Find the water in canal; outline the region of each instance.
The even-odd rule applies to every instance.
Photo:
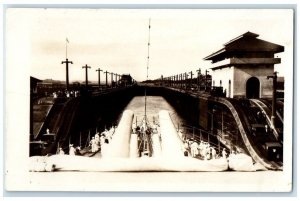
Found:
[[[176,111],[163,97],[159,96],[147,96],[146,99],[146,114],[149,121],[158,120],[158,115],[160,110],[165,110],[169,111],[169,113],[174,124],[174,126],[178,127],[178,125],[187,124],[187,123]],[[135,96],[130,102],[125,109],[126,110],[132,110],[134,114],[134,121],[138,121],[139,122],[144,118],[145,112],[145,97],[143,96]]]

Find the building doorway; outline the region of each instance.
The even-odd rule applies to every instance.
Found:
[[[260,84],[259,79],[255,77],[250,77],[252,78],[249,78],[246,84],[246,96],[248,99],[255,98],[259,98]]]

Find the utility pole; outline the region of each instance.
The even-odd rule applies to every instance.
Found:
[[[208,87],[207,86],[207,80],[208,72],[210,71],[206,70],[205,71],[205,90],[206,92]]]
[[[108,87],[107,76],[107,74],[110,72],[106,71],[104,72],[106,75],[106,89]]]
[[[99,67],[96,71],[97,72],[98,70],[98,81],[99,89],[101,86],[101,81],[100,72],[103,71],[103,69],[102,71]]]
[[[115,77],[115,85],[117,88],[117,82],[118,84],[117,78],[118,74],[116,72]]]
[[[88,85],[88,68],[92,68],[86,64],[86,65],[81,68],[85,68],[85,74],[86,76],[85,75],[86,79],[86,88]]]
[[[267,79],[271,79],[269,78],[273,79],[273,90],[272,103],[272,107],[271,122],[273,129],[275,128],[275,121],[276,115],[275,117],[276,111],[276,99],[277,83],[277,73],[279,73],[275,71],[273,76],[267,76]]]
[[[68,92],[69,90],[69,73],[68,69],[69,67],[69,63],[72,64],[74,63],[72,61],[68,61],[67,57],[66,60],[61,62],[61,64],[65,64],[64,63],[66,64],[66,88]]]
[[[185,79],[185,89],[187,89],[187,84],[188,80],[187,82],[188,76],[188,75],[185,71],[184,75]]]
[[[196,70],[198,74],[197,77],[197,84],[199,91],[201,86],[200,82],[201,72],[201,68],[197,69],[199,70]]]
[[[69,76],[68,67],[69,63],[72,64],[74,63],[72,61],[68,61],[67,51],[68,47],[68,46],[69,41],[67,37],[66,39],[66,60],[61,62],[61,64],[64,64],[65,62],[66,66],[66,88],[68,92],[69,90]]]
[[[121,75],[119,73],[118,77],[118,81],[119,83],[121,79]]]
[[[174,87],[175,83],[175,76],[172,76],[172,87]]]
[[[180,88],[182,88],[182,72],[180,75]]]
[[[192,71],[190,72],[191,78],[190,86],[192,89],[192,83],[193,75],[194,75]]]
[[[113,88],[113,77],[114,73],[112,72],[110,73],[111,77],[111,88]]]

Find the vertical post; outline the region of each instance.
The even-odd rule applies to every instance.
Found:
[[[200,83],[201,69],[200,67],[198,70],[196,70],[198,74],[197,75],[197,83],[198,89],[200,92],[200,86],[201,88]]]
[[[192,71],[190,73],[191,77],[190,80],[191,78],[190,87],[191,89],[192,87],[193,82],[192,84],[193,81],[192,78],[193,80],[193,75],[194,75]]]
[[[81,149],[81,131],[80,133],[79,146]]]
[[[106,75],[106,89],[108,86],[108,81],[107,74],[110,72],[106,71],[104,72]]]
[[[113,72],[110,73],[111,77],[111,88],[113,88],[113,74],[114,76]]]
[[[85,72],[86,84],[86,88],[88,85],[88,68],[92,68],[86,64],[86,65],[81,68],[85,68]]]
[[[69,73],[68,69],[69,67],[69,63],[72,64],[74,63],[72,61],[68,61],[67,57],[66,60],[61,62],[61,64],[65,64],[64,63],[66,64],[66,88],[68,92],[69,90]]]
[[[213,107],[211,114],[211,133],[213,137],[214,133],[213,135],[214,126],[214,119],[213,118],[215,110]],[[217,139],[218,141],[218,138]]]
[[[207,82],[208,70],[205,70],[205,90],[206,92],[208,87],[207,86]]]
[[[175,76],[173,76],[173,88],[175,85]]]
[[[103,69],[102,71],[99,67],[96,71],[97,72],[98,70],[98,83],[99,89],[101,86],[101,79],[100,72],[103,71]]]
[[[188,78],[187,73],[184,73],[184,83],[185,87],[184,85],[185,89],[187,89],[187,80]]]
[[[175,84],[175,76],[172,76],[172,85],[174,88]]]
[[[59,154],[59,150],[60,146],[59,141],[58,144],[56,154]]]
[[[182,72],[180,75],[180,88],[182,88]]]
[[[272,107],[271,122],[272,129],[276,128],[275,127],[276,110],[276,99],[277,83],[277,72],[275,71],[273,76],[267,76],[267,79],[271,79],[269,78],[273,79],[273,87],[272,102]]]
[[[119,73],[118,77],[118,81],[119,83],[121,79],[121,75]]]

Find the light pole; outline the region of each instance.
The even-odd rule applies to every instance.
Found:
[[[86,84],[86,88],[88,85],[88,68],[92,68],[86,64],[86,65],[81,68],[85,68],[85,72]]]
[[[107,78],[108,80],[107,75],[109,72],[108,71],[104,71],[106,72],[102,72],[106,74],[106,88],[108,88],[108,83]]]
[[[69,90],[69,64],[73,64],[73,62],[72,61],[68,61],[67,57],[66,60],[61,62],[61,64],[66,64],[66,88],[68,92]]]
[[[196,70],[198,74],[197,79],[197,83],[198,89],[200,92],[200,80],[201,72],[201,68],[197,69],[199,70]]]
[[[191,79],[190,84],[190,88],[194,87],[191,85],[193,85],[192,81],[193,82],[192,78],[193,80],[193,75],[194,75],[192,71],[190,71],[190,77],[191,75],[190,81]]]
[[[101,86],[101,79],[100,72],[102,71],[104,70],[102,70],[99,68],[95,71],[98,72],[98,81],[99,89]]]
[[[113,88],[113,77],[114,73],[112,72],[110,73],[111,77],[111,88]]]
[[[275,117],[276,109],[276,99],[277,83],[277,72],[275,71],[273,76],[267,76],[267,79],[271,79],[269,78],[273,79],[273,87],[272,102],[272,107],[271,122],[273,129],[275,128],[275,121],[276,115]]]
[[[206,92],[208,87],[207,86],[207,80],[208,72],[210,71],[206,70],[205,71],[205,90]]]
[[[115,77],[115,87],[117,87],[117,82],[118,84],[117,78],[118,74],[116,72]]]

